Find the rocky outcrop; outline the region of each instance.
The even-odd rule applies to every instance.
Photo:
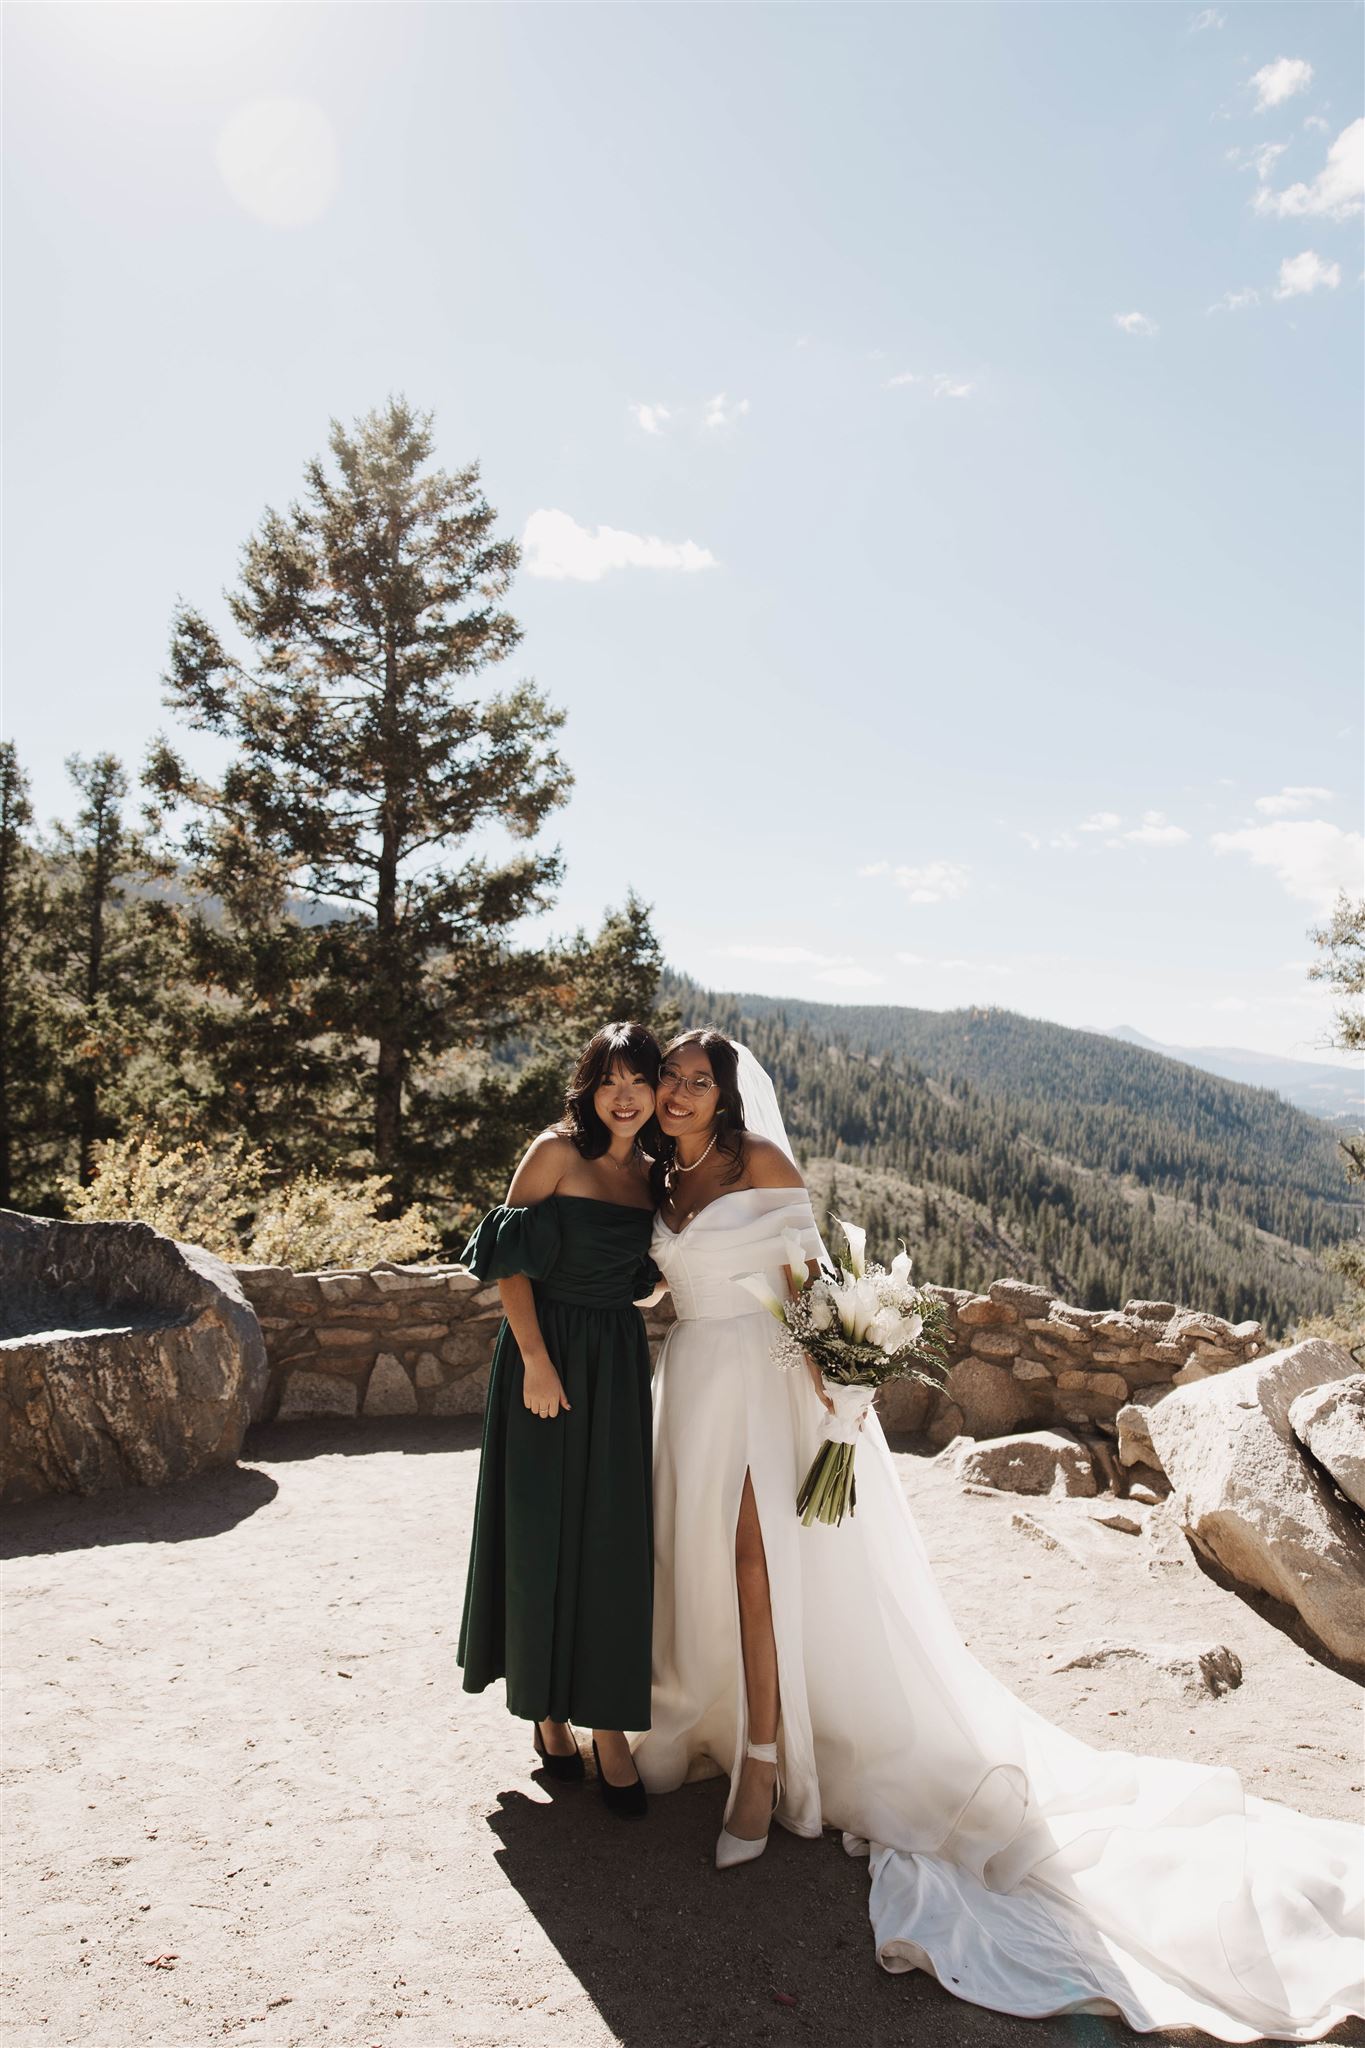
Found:
[[[1172,1483],[1170,1506],[1190,1541],[1240,1585],[1257,1590],[1294,1609],[1308,1629],[1331,1653],[1352,1665],[1365,1667],[1365,1529],[1302,1450],[1290,1425],[1290,1411],[1303,1394],[1350,1378],[1355,1368],[1348,1354],[1317,1338],[1291,1346],[1262,1360],[1177,1389],[1144,1411],[1153,1455]]]
[[[1359,1373],[1312,1389],[1297,1397],[1289,1409],[1289,1422],[1298,1440],[1330,1475],[1347,1499],[1365,1513],[1365,1374]]]
[[[980,1442],[961,1437],[941,1453],[939,1462],[947,1465],[961,1482],[1022,1494],[1093,1497],[1100,1491],[1093,1463],[1084,1446],[1073,1437],[1058,1432],[1039,1431]]]
[[[131,1485],[155,1486],[236,1460],[248,1422],[264,1401],[268,1370],[262,1331],[229,1266],[198,1247],[178,1245],[141,1223],[66,1223],[0,1210],[0,1498],[14,1502],[63,1491],[85,1494]]]

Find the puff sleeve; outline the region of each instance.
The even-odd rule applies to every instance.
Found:
[[[475,1229],[461,1255],[461,1263],[485,1282],[523,1275],[533,1280],[546,1278],[555,1265],[560,1255],[561,1235],[558,1206],[553,1196],[535,1204],[522,1207],[499,1205],[489,1210]]]

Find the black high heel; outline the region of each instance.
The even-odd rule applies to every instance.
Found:
[[[644,1817],[648,1810],[648,1800],[645,1788],[637,1775],[633,1783],[626,1786],[614,1786],[605,1777],[595,1737],[592,1746],[600,1792],[608,1810],[619,1817]]]
[[[576,1745],[572,1754],[562,1755],[548,1752],[545,1747],[539,1724],[533,1721],[533,1746],[548,1776],[562,1782],[583,1782],[586,1775],[584,1760]]]

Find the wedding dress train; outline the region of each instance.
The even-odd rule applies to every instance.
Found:
[[[875,1415],[858,1445],[857,1512],[838,1527],[801,1528],[794,1507],[797,1486],[818,1446],[823,1411],[804,1372],[783,1371],[771,1357],[771,1320],[735,1282],[755,1270],[781,1285],[784,1228],[799,1231],[812,1258],[821,1249],[808,1199],[800,1189],[744,1189],[720,1197],[676,1234],[659,1218],[651,1247],[678,1311],[655,1374],[655,1599],[652,1727],[635,1752],[647,1788],[660,1793],[717,1764],[731,1775],[728,1819],[748,1734],[734,1567],[734,1537],[745,1473],[750,1473],[767,1556],[781,1693],[782,1825],[805,1837],[834,1825],[851,1851],[869,1850],[875,1953],[888,1970],[928,1969],[954,1995],[1018,2016],[1118,2011],[1135,2030],[1188,2024],[1228,2042],[1316,2039],[1348,2015],[1365,2015],[1365,1830],[1307,1816],[1247,1794],[1233,1770],[1091,1748],[1015,1699],[964,1647],[941,1596]]]

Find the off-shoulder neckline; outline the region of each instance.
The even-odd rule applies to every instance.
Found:
[[[656,1212],[656,1222],[672,1239],[679,1240],[705,1215],[723,1202],[744,1195],[757,1193],[785,1195],[790,1198],[804,1195],[809,1201],[809,1191],[803,1186],[797,1187],[751,1187],[730,1190],[714,1198],[688,1218],[680,1230],[675,1230],[667,1223],[661,1211]]]

